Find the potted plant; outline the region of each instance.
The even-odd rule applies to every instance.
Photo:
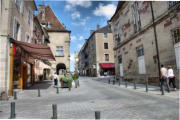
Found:
[[[61,86],[61,88],[68,88],[66,87],[71,88],[72,86],[72,79],[73,81],[72,77],[66,76],[65,74],[65,76],[60,78]]]

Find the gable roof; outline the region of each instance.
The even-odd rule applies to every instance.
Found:
[[[43,21],[42,16],[43,13],[42,12],[37,14],[38,19],[40,22],[41,23],[46,24],[46,27],[45,27],[48,32],[69,32],[71,31],[67,30],[66,29],[61,23],[56,16],[49,5],[47,6],[45,6],[45,18]],[[48,27],[48,24],[50,24],[50,27]]]
[[[112,33],[110,26],[111,27],[110,25],[107,25],[103,27],[98,30],[94,31],[97,33]]]

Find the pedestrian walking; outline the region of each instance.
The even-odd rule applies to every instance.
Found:
[[[172,83],[174,90],[175,91],[176,90],[175,79],[174,70],[173,72],[172,66],[168,66],[168,77],[169,81],[169,85],[170,87]]]
[[[165,81],[167,86],[168,92],[170,92],[170,89],[168,79],[168,73],[167,68],[164,67],[164,65],[161,65],[161,76],[160,81],[161,89],[164,87],[162,87],[164,84]]]
[[[54,86],[57,86],[58,81],[58,77],[56,73],[54,73]]]

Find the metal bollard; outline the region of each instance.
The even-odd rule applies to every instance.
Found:
[[[14,100],[17,100],[17,92],[15,91],[13,92],[14,98]]]
[[[128,86],[128,84],[126,80],[125,83],[126,89]]]
[[[52,119],[57,119],[57,105],[56,104],[52,104],[52,106],[53,114]]]
[[[108,82],[110,85],[110,78]]]
[[[15,102],[11,102],[11,110],[10,119],[14,119],[16,117],[15,110]]]
[[[79,81],[75,80],[75,88],[77,88],[77,84],[79,84],[77,82]]]
[[[148,81],[146,81],[146,92],[148,92]]]
[[[56,90],[57,89],[56,93],[59,94],[59,88],[57,86]]]
[[[71,91],[71,87],[69,87],[69,91]]]
[[[164,88],[162,84],[161,87],[161,91],[162,93],[160,94],[164,95]]]
[[[79,81],[78,79],[78,88],[80,86]]]
[[[121,79],[119,79],[119,87],[121,84]]]
[[[136,81],[134,79],[134,89],[136,89]]]
[[[100,119],[100,111],[95,111],[95,119]]]
[[[40,88],[38,88],[38,97],[41,97],[40,92]]]
[[[113,85],[115,85],[115,80],[113,80]]]

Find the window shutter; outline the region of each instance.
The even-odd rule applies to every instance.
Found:
[[[21,7],[20,12],[23,16],[24,10],[24,0],[21,1]]]
[[[139,70],[139,74],[145,74],[146,72],[145,64],[144,57],[145,56],[140,56],[142,57],[138,57],[138,62]]]
[[[2,0],[0,0],[0,17],[2,13]]]
[[[13,26],[13,37],[16,41],[17,37],[17,21],[15,16],[14,15]]]
[[[22,33],[23,29],[21,24],[20,31],[20,41],[22,41]]]
[[[178,44],[177,42],[174,46],[175,50],[176,61],[177,69],[180,69],[180,42]]]

